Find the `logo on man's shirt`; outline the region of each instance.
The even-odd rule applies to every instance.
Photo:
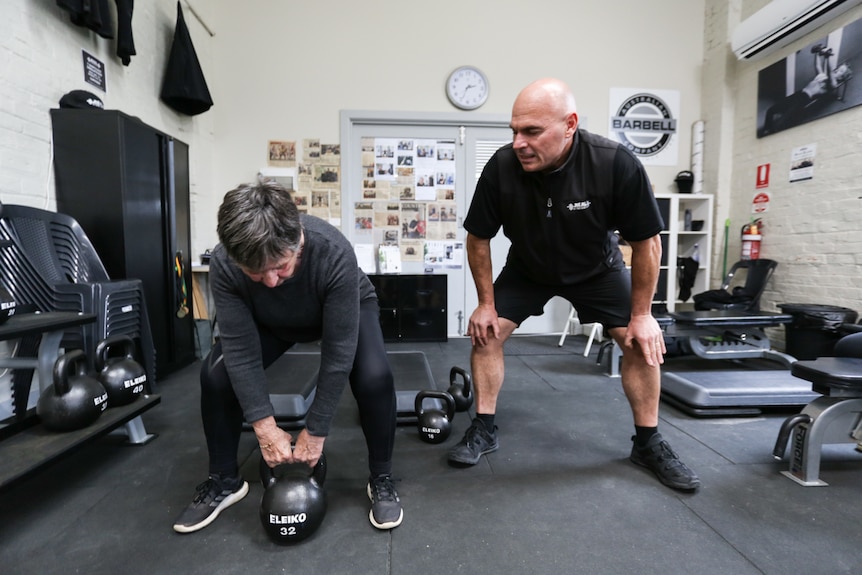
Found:
[[[584,210],[589,208],[592,203],[588,200],[586,201],[574,202],[570,202],[566,207],[569,211]]]

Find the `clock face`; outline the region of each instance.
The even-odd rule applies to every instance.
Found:
[[[487,79],[482,72],[472,66],[464,66],[457,69],[450,74],[446,84],[446,93],[452,104],[461,109],[470,110],[478,108],[486,102],[489,94],[489,87]]]

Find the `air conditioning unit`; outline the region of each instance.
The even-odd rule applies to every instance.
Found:
[[[862,0],[774,0],[740,23],[732,34],[731,45],[734,54],[741,60],[753,60],[774,52],[861,3]]]

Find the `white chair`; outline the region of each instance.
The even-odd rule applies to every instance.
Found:
[[[584,357],[588,357],[593,343],[596,338],[601,342],[603,335],[603,325],[597,322],[592,324],[587,344],[584,351]]]
[[[580,322],[574,307],[572,306],[557,346],[561,347],[570,331],[578,330],[582,324]],[[603,328],[602,324],[597,322],[590,324],[591,328],[584,354],[585,358],[589,355],[593,342],[598,338],[601,342]]]
[[[564,343],[566,337],[570,331],[580,328],[580,322],[576,311],[574,307],[572,306],[569,314],[563,329],[560,339],[558,343],[558,347],[562,347]]]

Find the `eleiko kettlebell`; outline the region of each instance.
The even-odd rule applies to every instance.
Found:
[[[430,443],[441,443],[447,439],[451,431],[451,422],[455,413],[455,402],[449,392],[433,390],[422,390],[417,393],[414,403],[414,408],[417,415],[417,426],[420,438],[424,441]],[[423,410],[423,400],[432,398],[442,400],[446,405],[446,412],[436,409]]]
[[[455,402],[456,411],[460,412],[467,411],[473,402],[473,397],[471,389],[471,376],[463,369],[457,366],[453,366],[450,371],[449,381],[450,385],[447,391],[451,395]],[[457,375],[461,376],[461,383],[457,382]]]
[[[74,350],[60,356],[55,363],[53,372],[54,382],[43,391],[37,403],[37,414],[46,428],[55,431],[70,431],[85,427],[96,421],[108,405],[108,396],[102,384],[96,379],[88,375],[86,356],[82,350]]]
[[[322,454],[313,470],[303,463],[284,464],[271,469],[262,456],[260,460],[260,477],[265,490],[261,499],[260,510],[260,517],[264,530],[272,541],[279,544],[292,544],[302,541],[314,533],[323,521],[327,507],[326,493],[323,487],[326,474],[326,457]]]
[[[16,301],[12,295],[4,286],[0,285],[0,326],[4,323],[12,316],[13,316],[16,310]]]
[[[114,407],[133,403],[143,393],[147,380],[145,369],[134,359],[134,341],[128,335],[113,335],[99,342],[95,352],[95,366],[98,373],[98,378],[108,394],[109,406]],[[110,353],[122,348],[123,356],[109,357]]]

